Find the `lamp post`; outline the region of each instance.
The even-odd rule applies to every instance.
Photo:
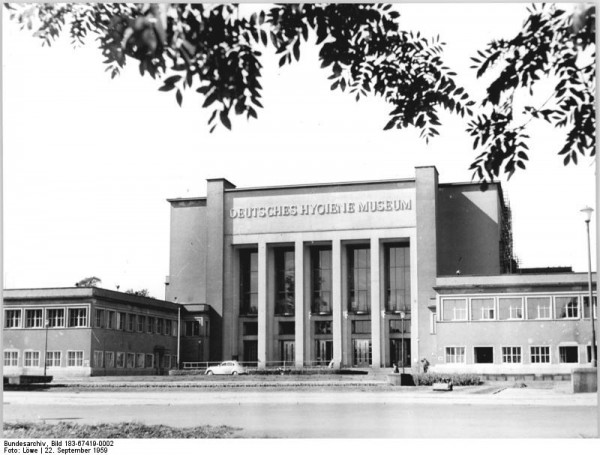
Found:
[[[49,319],[45,319],[45,337],[44,358],[43,357],[44,364],[44,371],[43,375],[46,376],[47,368],[47,354],[48,334],[48,330],[50,323]]]
[[[401,322],[401,353],[402,371],[402,375],[404,375],[405,371],[404,350],[404,326],[405,312],[401,310],[400,314]]]
[[[593,367],[597,366],[596,352],[595,351],[596,343],[595,328],[593,306],[592,277],[591,253],[590,236],[590,221],[593,210],[594,209],[588,206],[581,210],[585,217],[587,237],[588,259],[588,287],[589,297],[590,318],[592,327],[591,352],[591,362]]]

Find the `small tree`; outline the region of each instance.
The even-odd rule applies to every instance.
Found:
[[[133,289],[129,289],[125,291],[125,293],[138,296],[153,298],[150,294],[148,290],[148,289],[135,290]]]
[[[75,284],[76,287],[96,287],[101,283],[101,279],[97,277],[91,276],[93,277],[88,277],[81,280],[76,283]]]

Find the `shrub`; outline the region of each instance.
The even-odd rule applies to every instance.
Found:
[[[470,386],[483,384],[480,376],[472,374],[444,373],[435,373],[430,372],[426,373],[412,374],[416,385],[425,385],[427,386],[432,385],[437,382],[442,382],[448,380],[452,381],[453,385],[460,386]]]

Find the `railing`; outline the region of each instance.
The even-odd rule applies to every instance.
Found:
[[[306,368],[313,369],[325,369],[330,368],[331,360],[318,360],[314,361],[306,361],[301,368],[296,367],[295,362],[285,361],[271,361],[265,362],[264,367],[259,369],[262,370],[272,370],[288,372],[296,371],[300,371]],[[223,362],[182,362],[182,370],[205,370],[210,367],[218,365]],[[248,369],[249,372],[259,370],[258,364],[256,361],[240,361],[238,363]]]

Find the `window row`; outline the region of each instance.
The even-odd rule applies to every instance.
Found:
[[[74,307],[72,308],[48,308],[44,309],[40,308],[10,309],[5,310],[5,317],[4,328],[42,328],[47,327],[51,328],[62,327],[88,327],[88,307]]]
[[[441,303],[442,308],[441,321],[456,321],[513,320],[526,320],[573,319],[590,318],[590,312],[589,297],[575,295],[569,296],[562,295],[558,296],[534,296],[480,297],[442,298]],[[597,318],[596,297],[593,298],[594,318]]]
[[[407,244],[390,243],[383,246],[384,264],[384,298],[385,310],[389,312],[410,311],[410,259],[409,248]],[[345,248],[347,271],[346,281],[347,307],[349,312],[357,314],[370,314],[371,308],[370,245],[350,245]],[[309,279],[311,312],[315,314],[332,314],[332,248],[327,246],[310,247]],[[290,247],[273,248],[274,268],[274,297],[276,315],[293,315],[295,310],[295,249]],[[240,294],[241,298],[240,315],[258,315],[258,252],[254,249],[242,249],[239,254],[240,276]]]
[[[38,367],[43,366],[40,351],[24,350],[22,364],[23,367]],[[66,351],[66,367],[80,367],[84,366],[84,351]],[[15,367],[19,366],[19,350],[4,350],[4,367]],[[47,351],[46,356],[46,367],[58,367],[62,366],[62,351]]]
[[[176,355],[170,355],[166,354],[161,356],[157,356],[153,354],[147,353],[118,352],[95,350],[93,364],[94,368],[105,368],[109,369],[114,368],[141,369],[164,368],[175,368],[177,359]]]
[[[209,325],[209,321],[204,318],[199,318],[192,321],[182,321],[183,329],[183,336],[188,337],[210,337]]]
[[[104,351],[99,351],[95,350],[93,354],[93,367],[98,368],[158,368],[156,356],[154,354]],[[63,366],[63,355],[62,351],[48,351],[46,354],[46,367],[84,367],[84,351],[66,351],[65,363]],[[23,356],[22,361],[22,367],[39,367],[43,366],[42,361],[41,351],[25,350],[22,353]],[[9,350],[4,350],[4,367],[18,367],[20,352],[17,350]],[[165,355],[161,357],[161,368],[176,368],[176,355]]]
[[[557,363],[579,363],[579,346],[575,345],[569,345],[567,346],[558,346],[558,358],[553,361],[550,346],[530,346],[528,351],[530,364],[543,364]],[[500,354],[499,363],[508,364],[518,364],[523,363],[525,353],[520,346],[501,346],[499,354]],[[492,346],[473,347],[473,363],[480,364],[488,364],[497,363],[494,356],[495,350]],[[445,347],[445,363],[466,363],[466,348],[462,346]],[[591,345],[586,346],[587,363],[591,363]]]
[[[95,310],[94,327],[135,332],[165,335],[170,336],[177,336],[177,321],[158,317],[103,309],[98,308]]]
[[[409,334],[411,322],[410,319],[401,320],[395,319],[389,321],[389,334]],[[355,320],[351,322],[351,330],[352,334],[371,334],[371,320]],[[332,334],[332,321],[314,321],[314,331],[315,335],[328,335]],[[295,321],[279,321],[278,326],[278,335],[295,335]],[[254,336],[258,335],[258,322],[243,322],[242,329],[243,336]]]

